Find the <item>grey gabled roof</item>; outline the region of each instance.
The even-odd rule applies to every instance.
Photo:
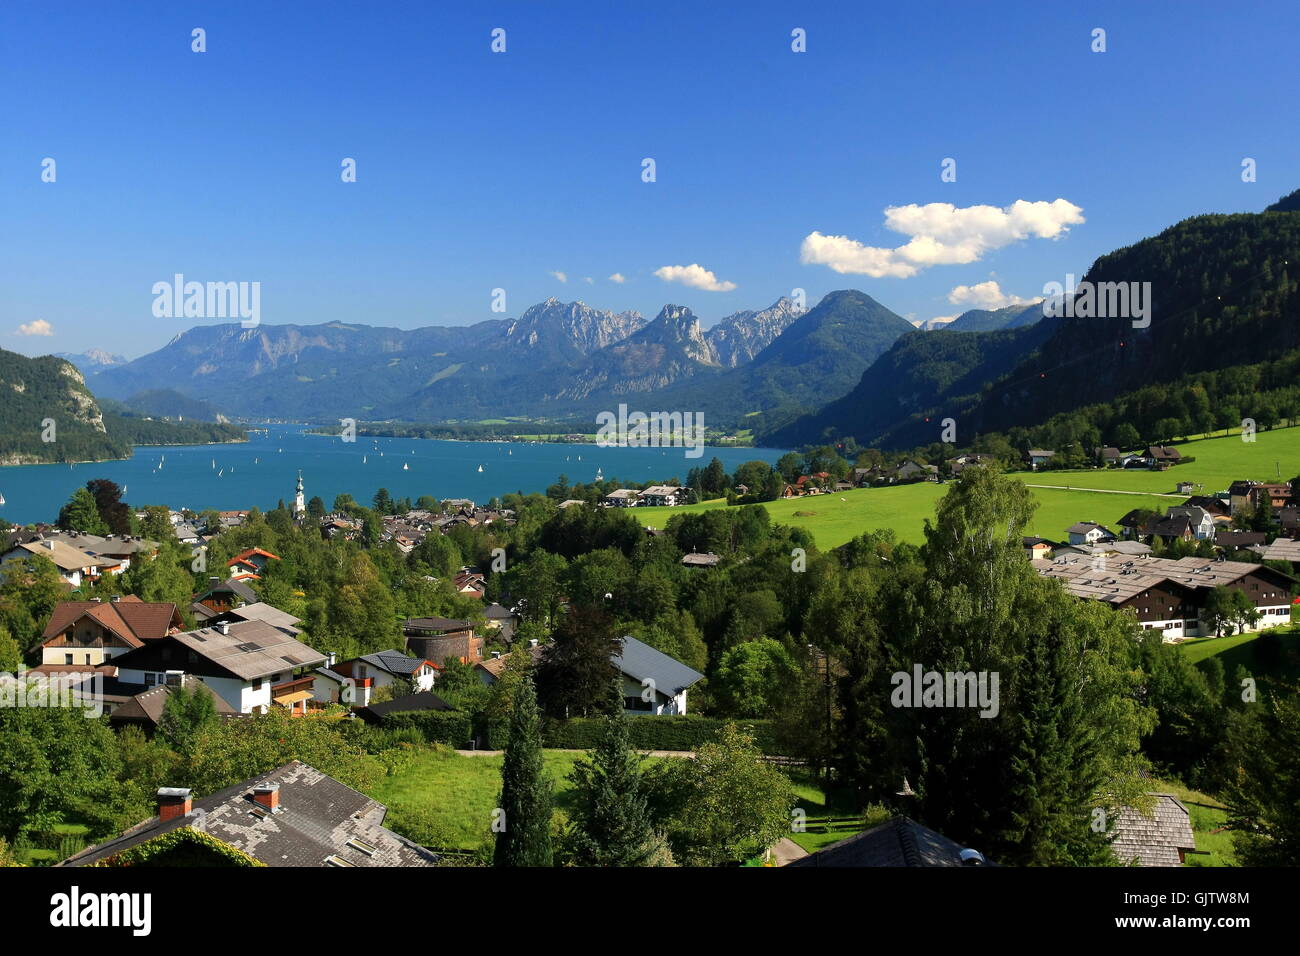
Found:
[[[1152,813],[1148,816],[1131,807],[1123,807],[1118,816],[1111,847],[1121,865],[1160,866],[1179,866],[1182,862],[1178,850],[1195,850],[1195,841],[1188,808],[1172,794],[1157,793]]]
[[[193,813],[164,822],[155,817],[115,839],[84,850],[58,865],[63,866],[86,866],[188,825],[239,849],[269,866],[315,867],[329,865],[325,860],[333,856],[352,866],[437,866],[438,856],[382,826],[385,806],[306,764],[293,761],[267,773],[192,802]],[[253,813],[252,789],[263,784],[279,785],[280,810],[264,815]],[[349,842],[363,840],[370,852]]]
[[[611,656],[611,661],[620,672],[638,681],[651,680],[656,689],[671,696],[703,679],[704,675],[631,636],[623,636],[622,640],[622,652]]]
[[[423,659],[411,657],[398,650],[386,650],[361,656],[359,660],[395,675],[411,675],[427,662]]]
[[[905,816],[895,816],[885,823],[830,845],[821,850],[786,864],[792,867],[903,867],[964,866],[961,854],[965,847]]]

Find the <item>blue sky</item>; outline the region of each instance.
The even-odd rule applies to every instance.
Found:
[[[333,3],[76,3],[0,6],[0,347],[31,354],[99,348],[136,357],[202,320],[154,318],[152,284],[182,272],[190,281],[260,281],[262,323],[360,322],[408,328],[492,319],[491,289],[505,288],[509,316],[549,296],[653,316],[667,301],[690,306],[706,324],[803,287],[811,304],[831,289],[859,288],[909,318],[951,315],[1000,295],[1029,299],[1101,255],[1199,212],[1256,211],[1300,185],[1300,138],[1295,136],[1295,3],[743,4],[715,10],[701,3],[337,4]],[[939,239],[941,264],[855,249],[896,249],[910,238],[886,227],[886,207],[910,207],[922,241]],[[713,275],[720,292],[662,279],[656,270],[696,264]],[[340,182],[342,158],[357,160],[357,183]],[[1242,158],[1258,161],[1258,182],[1241,182]],[[807,237],[846,237],[810,256]],[[207,53],[190,51],[193,27],[207,30]],[[940,182],[941,160],[957,160],[957,182]],[[490,52],[491,30],[506,29],[506,53]],[[642,183],[642,158],[655,158],[657,182]],[[40,181],[44,157],[56,159],[57,182]],[[792,29],[806,30],[807,52],[791,52]],[[1090,52],[1095,27],[1106,29],[1106,53]],[[865,260],[877,274],[835,272],[827,262],[860,269]],[[982,287],[957,304],[949,298],[959,286]]]

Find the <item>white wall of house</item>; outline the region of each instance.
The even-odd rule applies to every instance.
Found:
[[[642,703],[642,708],[625,708],[625,713],[634,716],[663,715],[686,715],[686,689],[673,696],[655,688],[652,702],[645,702],[642,697],[646,688],[641,681],[623,674],[621,692],[624,699],[635,698]]]

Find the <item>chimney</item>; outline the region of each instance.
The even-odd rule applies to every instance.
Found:
[[[160,821],[164,822],[188,815],[191,811],[192,803],[192,791],[188,788],[164,787],[157,790],[157,805]]]
[[[280,785],[276,784],[264,784],[254,787],[252,797],[256,803],[271,811],[276,811],[279,807],[279,793]]]
[[[220,582],[220,578],[216,576],[210,576],[209,581],[210,587],[214,587],[218,586]]]
[[[121,594],[115,594],[111,596],[111,603],[117,603],[121,601]]]
[[[219,632],[223,635],[228,635],[230,631],[229,628],[230,627],[228,622],[223,622],[218,625]]]
[[[533,648],[537,647],[538,643],[538,639],[530,639],[529,644],[530,647]]]
[[[492,659],[500,659],[501,655],[501,651],[492,651]]]

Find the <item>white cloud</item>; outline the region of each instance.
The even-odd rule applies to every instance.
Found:
[[[548,273],[551,275],[562,283],[567,283],[568,279],[567,275],[564,271],[553,270]]]
[[[728,281],[720,281],[713,272],[697,264],[686,266],[663,266],[653,273],[665,282],[677,282],[691,287],[708,291],[722,292],[731,291],[736,288],[735,283]]]
[[[825,265],[838,273],[862,274],[874,277],[909,277],[930,266],[972,263],[982,258],[988,252],[1027,238],[1055,239],[1068,232],[1068,226],[1085,222],[1081,208],[1059,197],[1054,202],[1017,200],[1005,208],[983,205],[959,208],[949,203],[912,204],[885,209],[885,225],[891,230],[910,237],[906,244],[893,248],[867,246],[846,236],[827,236],[815,231],[802,242],[801,262]]]
[[[50,323],[43,319],[38,319],[31,322],[22,324],[19,326],[15,334],[26,336],[51,336],[55,334]]]
[[[970,286],[960,285],[952,289],[947,298],[950,303],[956,305],[968,305],[980,309],[997,309],[1012,305],[1027,304],[1033,300],[1027,300],[1015,295],[1002,292],[997,281],[990,280]]]
[[[615,272],[608,277],[610,281],[620,284],[624,283],[627,279],[621,273]]]
[[[591,277],[584,277],[583,281],[590,285],[594,285],[594,279]]]

